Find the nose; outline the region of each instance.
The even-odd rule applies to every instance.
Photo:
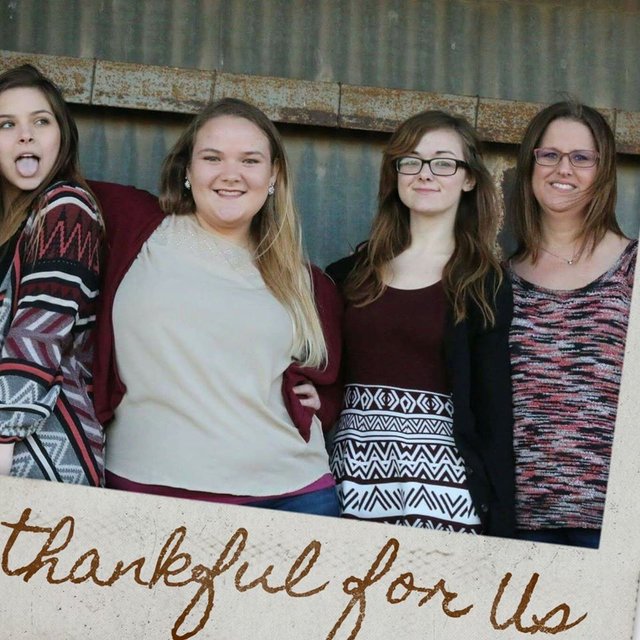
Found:
[[[570,161],[568,154],[562,156],[559,163],[557,167],[557,171],[563,174],[568,174],[573,172],[573,166]]]
[[[222,163],[220,169],[221,178],[226,181],[234,182],[239,180],[239,168],[237,162],[231,160],[227,160]]]
[[[422,167],[419,173],[419,178],[422,179],[433,179],[433,175],[434,175],[432,172],[429,164],[425,162]]]
[[[30,126],[26,125],[23,125],[19,133],[19,141],[25,143],[33,141],[34,137],[33,136],[33,132]]]

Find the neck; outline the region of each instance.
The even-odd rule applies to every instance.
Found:
[[[415,250],[422,251],[451,254],[455,248],[454,227],[455,218],[437,217],[428,217],[411,214],[410,222],[411,240],[410,247]]]
[[[578,244],[582,237],[581,220],[577,221],[573,219],[568,219],[564,220],[542,220],[542,228],[541,243],[543,247],[566,249],[574,248]]]
[[[248,229],[240,228],[222,228],[214,227],[205,220],[196,212],[195,215],[197,221],[201,228],[216,237],[253,253],[253,244]]]

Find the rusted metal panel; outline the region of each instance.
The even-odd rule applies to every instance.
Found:
[[[538,103],[531,103],[481,98],[479,99],[476,128],[481,138],[486,141],[511,144],[519,144],[523,137],[529,121],[546,105]],[[612,109],[601,108],[597,109],[605,118],[615,131],[616,112]],[[640,134],[637,139],[640,143]]]
[[[210,100],[215,80],[214,72],[151,66],[98,60],[96,64],[95,77],[91,102],[96,105],[184,113],[197,113]]]
[[[553,102],[567,92],[589,104],[634,111],[639,103],[640,77],[634,72],[640,53],[640,6],[636,0],[363,0],[155,0],[132,2],[124,0],[0,0],[0,41],[6,49],[209,70],[216,69],[228,73],[343,83],[358,86],[376,86],[441,94],[476,95],[521,102]]]
[[[479,98],[476,128],[482,140],[516,144],[520,142],[529,121],[544,105],[535,103],[527,103],[495,99]]]
[[[83,103],[88,104],[90,100],[94,66],[94,61],[73,57],[23,53],[0,50],[0,72],[13,67],[28,63],[34,65],[58,85],[63,92],[66,100],[73,103]]]
[[[440,109],[462,115],[475,124],[482,139],[489,142],[518,144],[529,121],[544,104],[373,87],[363,87],[333,83],[247,75],[116,62],[100,60],[96,62],[74,58],[0,51],[0,63],[4,69],[23,62],[34,63],[61,84],[68,102],[174,113],[196,113],[212,98],[231,96],[247,100],[264,109],[268,116],[277,122],[378,131],[392,131],[407,117],[425,109]],[[614,109],[599,108],[617,133],[620,152],[640,155],[640,129],[637,125],[640,112],[618,112],[619,124]]]
[[[640,107],[640,74],[636,72],[640,51],[640,3],[630,0],[324,0],[156,0],[138,3],[122,0],[0,0],[0,42],[4,49],[82,58],[91,66],[93,59],[148,65],[169,70],[178,67],[250,77],[244,87],[235,86],[238,95],[258,103],[261,99],[257,86],[265,78],[328,83],[332,86],[352,87],[381,89],[379,105],[373,110],[365,94],[349,113],[346,100],[341,114],[362,122],[337,121],[340,111],[334,108],[332,126],[310,127],[286,123],[316,124],[316,120],[297,103],[294,116],[279,109],[293,103],[290,93],[277,102],[268,87],[263,104],[271,116],[280,120],[293,161],[297,198],[304,217],[305,233],[313,258],[322,264],[347,252],[351,244],[365,237],[375,206],[380,154],[386,135],[376,131],[375,117],[390,131],[401,119],[427,106],[422,101],[394,104],[389,90],[459,97],[480,96],[477,112],[472,117],[484,131],[486,156],[494,177],[507,185],[519,136],[499,119],[515,109],[522,127],[529,121],[523,105],[552,103],[570,94],[590,105],[620,109],[615,123],[620,155],[618,211],[626,232],[636,236],[640,214],[640,133],[636,124]],[[69,100],[85,106],[75,108],[81,129],[81,159],[91,177],[130,183],[155,190],[161,160],[189,119],[177,112],[151,111],[153,101],[124,112],[125,101],[107,109],[90,106],[86,91],[75,96],[73,90],[64,92]],[[71,66],[46,71],[65,87]],[[485,101],[504,100],[497,111],[481,112]]]
[[[618,152],[630,154],[640,154],[640,112],[616,111],[616,130],[615,128],[617,146]]]
[[[268,116],[275,121],[282,122],[333,127],[338,125],[339,88],[336,83],[317,82],[282,78],[249,76],[236,74],[218,73],[214,91],[214,98],[233,97],[248,101],[263,109]]]
[[[341,85],[339,126],[344,128],[386,131],[393,131],[403,120],[416,113],[429,109],[440,109],[466,117],[472,124],[475,120],[477,98],[432,93],[347,85]]]

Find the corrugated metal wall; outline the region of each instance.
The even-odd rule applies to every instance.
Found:
[[[593,1],[584,0],[207,0],[0,0],[0,49],[254,74],[541,102],[556,101],[565,91],[594,106],[640,110],[640,2],[628,0]],[[288,125],[282,127],[294,169],[296,189],[311,257],[322,265],[339,256],[365,235],[375,206],[380,148],[387,136],[381,134]],[[160,161],[187,120],[182,116],[91,107],[75,107],[82,138],[82,163],[89,177],[130,183],[155,191]],[[640,158],[628,156],[621,159],[619,209],[625,231],[636,236],[640,222]],[[487,149],[498,178],[515,157],[515,148],[500,146]]]

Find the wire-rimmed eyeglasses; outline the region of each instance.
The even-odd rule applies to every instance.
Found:
[[[408,175],[416,175],[420,173],[424,165],[428,165],[432,174],[440,176],[450,176],[455,174],[459,166],[468,167],[466,162],[452,158],[442,157],[432,158],[428,160],[413,156],[406,156],[395,159],[395,166],[398,173]]]
[[[598,162],[599,155],[596,151],[590,150],[573,150],[567,153],[562,153],[555,149],[551,148],[538,148],[534,150],[534,157],[537,164],[544,166],[557,166],[566,155],[571,165],[577,168],[589,168],[594,166]]]

